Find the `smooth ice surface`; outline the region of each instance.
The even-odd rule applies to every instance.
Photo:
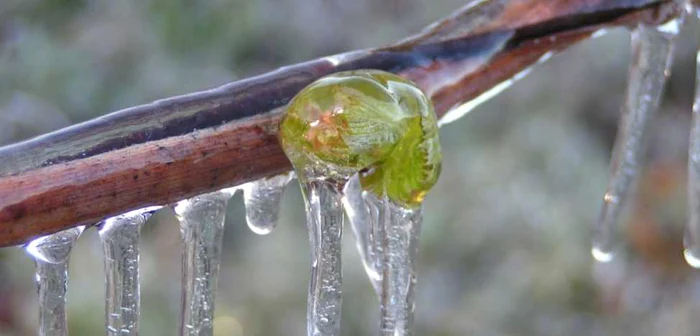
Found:
[[[418,253],[418,241],[422,220],[422,209],[405,209],[388,200],[384,200],[382,204],[383,210],[380,224],[384,233],[382,241],[383,249],[381,311],[380,329],[383,336],[404,336],[413,335],[413,319],[415,304],[416,269]]]
[[[139,240],[142,226],[154,211],[160,207],[154,207],[129,212],[124,214],[106,219],[99,229],[99,234],[102,245],[104,256],[105,281],[106,285],[105,296],[106,305],[105,310],[106,335],[138,335],[138,331],[140,308],[139,254]]]
[[[226,190],[198,196],[178,202],[174,209],[180,223],[181,235],[184,249],[182,257],[182,293],[180,330],[178,335],[195,335],[204,336],[213,334],[213,324],[215,300],[215,294],[220,264],[222,243],[226,210],[227,204],[235,189]]]
[[[358,175],[354,175],[347,183],[343,191],[343,196],[342,201],[352,229],[356,239],[356,243],[361,260],[372,285],[378,295],[381,295],[381,266],[382,260],[380,256],[381,243],[378,239],[378,204],[373,201],[377,198],[363,191],[360,182]]]
[[[276,227],[278,219],[281,198],[285,188],[293,178],[293,173],[288,173],[262,179],[245,184],[241,187],[243,191],[244,202],[246,210],[246,217],[249,228],[256,234],[265,235],[271,232]]]
[[[695,96],[692,111],[692,122],[689,145],[688,162],[688,220],[686,229],[684,257],[689,265],[695,268],[700,268],[700,51],[696,58]],[[696,7],[693,11],[697,11]]]
[[[38,287],[39,309],[39,336],[67,336],[66,295],[68,276],[68,262],[71,249],[84,229],[84,225],[39,238],[30,242],[24,249],[36,260],[36,279]]]
[[[307,224],[309,232],[311,248],[312,267],[307,306],[307,332],[309,336],[340,336],[340,330],[342,295],[341,287],[342,281],[341,246],[342,232],[344,218],[341,203],[341,194],[337,187],[328,182],[316,180],[302,183],[306,208]]]
[[[529,74],[535,66],[544,62],[552,57],[553,53],[547,52],[541,56],[536,63],[529,67],[524,69],[516,74],[512,77],[494,86],[471,100],[453,107],[443,115],[438,122],[438,126],[441,127],[456,121],[462,118],[478,106],[498,95]]]
[[[645,153],[645,139],[652,119],[658,107],[667,77],[669,76],[674,39],[678,32],[682,20],[678,19],[658,27],[641,25],[634,29],[631,34],[632,52],[628,78],[628,84],[617,135],[612,155],[610,179],[603,200],[602,210],[593,230],[592,254],[598,261],[605,262],[612,260],[615,250],[616,231],[619,225],[622,209],[638,175]]]

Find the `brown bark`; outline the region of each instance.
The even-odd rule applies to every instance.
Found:
[[[632,26],[639,23],[656,24],[666,21],[678,14],[680,7],[671,1],[633,0],[496,0],[488,3],[491,15],[486,22],[475,22],[469,12],[457,13],[428,30],[391,47],[351,53],[335,59],[322,59],[281,69],[273,73],[230,84],[220,88],[166,100],[122,111],[29,141],[0,149],[0,162],[8,168],[0,169],[0,246],[22,244],[35,237],[78,225],[93,224],[109,216],[150,205],[166,205],[185,198],[287,171],[291,166],[280,149],[276,134],[285,103],[302,87],[319,77],[336,71],[366,68],[377,68],[395,72],[414,81],[431,95],[439,116],[457,105],[473,98],[531,66],[548,53],[559,51],[587,38],[599,29],[621,25]]]

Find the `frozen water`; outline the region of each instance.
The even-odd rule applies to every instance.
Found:
[[[621,210],[625,204],[639,172],[645,152],[645,139],[652,119],[658,107],[670,69],[674,38],[677,34],[681,18],[657,27],[642,25],[635,28],[631,33],[632,53],[626,94],[621,114],[621,118],[612,156],[610,179],[603,200],[603,204],[599,220],[594,224],[592,254],[598,261],[605,262],[612,260],[615,250],[616,232],[621,215]]]
[[[413,319],[415,302],[416,269],[418,250],[418,241],[422,219],[422,213],[420,208],[416,209],[403,208],[388,200],[384,200],[380,203],[383,208],[380,224],[383,232],[382,247],[382,283],[380,328],[382,336],[404,336],[413,335]]]
[[[695,96],[692,111],[692,122],[689,145],[688,164],[688,219],[686,231],[684,256],[689,265],[695,268],[700,268],[700,51],[696,58]],[[690,8],[696,15],[700,16],[697,8]]]
[[[381,296],[381,266],[382,260],[379,253],[381,246],[378,235],[379,207],[374,196],[362,190],[358,175],[354,175],[347,183],[343,191],[343,196],[342,201],[352,229],[356,239],[356,243],[360,257],[366,272],[377,294]]]
[[[138,335],[138,331],[140,308],[139,254],[139,244],[141,228],[150,216],[152,212],[161,207],[151,207],[130,212],[106,219],[99,229],[99,234],[103,249],[106,289],[105,293],[106,307],[105,315],[106,321],[106,335]]]
[[[236,190],[235,188],[202,195],[181,201],[173,208],[180,222],[181,235],[184,247],[182,258],[182,293],[180,330],[179,335],[204,336],[213,334],[213,324],[215,300],[215,294],[220,263],[226,209],[228,201]]]
[[[39,336],[67,336],[66,295],[68,276],[68,262],[71,249],[84,229],[84,225],[35,239],[24,248],[34,259],[36,263],[36,279],[38,287],[39,309]]]
[[[302,186],[307,211],[307,224],[309,232],[311,247],[312,268],[307,307],[307,332],[309,336],[340,336],[340,330],[342,295],[341,287],[342,283],[341,244],[344,217],[341,202],[341,193],[334,184],[326,181],[314,180],[316,181],[303,182]]]
[[[256,234],[264,235],[270,233],[276,226],[278,219],[281,198],[285,188],[294,177],[292,172],[262,179],[245,184],[241,187],[244,193],[244,200],[246,211],[246,217],[249,228]]]
[[[410,209],[401,207],[386,199],[379,199],[374,194],[362,191],[358,176],[353,176],[346,185],[344,190],[343,203],[356,236],[358,249],[368,275],[381,301],[381,313],[380,328],[382,335],[411,335],[413,318],[418,240],[422,218],[420,209]]]

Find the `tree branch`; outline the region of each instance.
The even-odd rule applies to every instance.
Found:
[[[430,95],[440,117],[452,108],[475,98],[502,82],[507,81],[547,56],[588,38],[596,32],[609,27],[662,23],[678,15],[681,7],[669,0],[493,0],[480,5],[479,13],[487,13],[487,21],[474,15],[474,9],[463,9],[414,36],[390,47],[351,52],[282,68],[271,73],[236,82],[214,89],[158,101],[120,111],[46,135],[0,149],[0,247],[24,243],[35,237],[79,225],[91,225],[107,217],[151,205],[165,205],[193,196],[288,171],[292,168],[279,147],[276,135],[285,104],[302,88],[319,77],[337,71],[370,68],[391,71],[414,81]]]

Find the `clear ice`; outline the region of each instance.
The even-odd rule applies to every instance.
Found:
[[[632,53],[628,78],[628,85],[622,110],[620,123],[612,155],[610,179],[603,200],[602,209],[598,220],[594,225],[592,236],[592,254],[597,261],[606,262],[613,258],[616,247],[616,232],[621,215],[621,210],[625,204],[639,172],[645,152],[645,143],[650,123],[658,108],[666,80],[669,76],[674,40],[679,31],[682,20],[680,18],[657,27],[640,25],[631,32]]]
[[[357,240],[358,249],[368,275],[381,303],[381,314],[380,325],[381,335],[392,336],[411,335],[413,318],[418,241],[422,219],[421,208],[412,208],[398,205],[386,198],[380,199],[371,193],[363,192],[358,177],[354,176],[346,185],[344,191],[343,202]]]
[[[302,187],[307,211],[307,225],[310,237],[312,266],[307,307],[307,332],[309,336],[340,336],[340,329],[342,298],[342,263],[341,244],[344,218],[341,203],[342,195],[334,183],[321,180],[317,180],[303,183]]]
[[[689,145],[688,162],[688,219],[684,241],[685,245],[684,255],[686,260],[689,265],[695,268],[700,268],[700,52],[698,52],[696,59],[695,96],[692,111],[692,122]],[[689,8],[691,12],[694,12],[700,18],[700,11],[696,8]]]
[[[378,224],[379,216],[379,211],[382,209],[377,202],[372,202],[377,199],[371,193],[363,192],[359,177],[356,173],[347,183],[344,188],[342,202],[350,224],[356,239],[356,243],[359,254],[366,272],[377,295],[381,295],[381,282],[382,260],[380,256],[381,244],[378,235],[380,233]]]
[[[36,265],[36,279],[38,287],[39,309],[39,336],[67,336],[66,295],[68,276],[68,262],[71,249],[84,229],[84,226],[78,226],[70,229],[35,239],[24,248],[34,258]]]
[[[293,173],[288,173],[262,179],[242,185],[247,223],[250,229],[256,234],[265,235],[271,232],[276,226],[278,220],[280,201],[285,188],[293,178]]]
[[[341,262],[341,244],[344,207],[357,238],[357,243],[364,265],[381,302],[381,335],[412,335],[416,249],[421,216],[419,210],[425,196],[437,180],[442,165],[436,117],[429,99],[412,83],[392,74],[371,70],[335,73],[305,87],[290,103],[280,128],[280,139],[285,153],[292,163],[301,184],[307,209],[307,224],[311,241],[312,272],[309,290],[307,323],[309,336],[335,336],[340,334],[341,294],[342,275]]]
[[[380,330],[382,336],[404,336],[413,335],[413,314],[415,306],[415,299],[416,271],[418,252],[418,241],[422,220],[421,208],[416,209],[399,206],[390,200],[385,199],[381,203],[382,208],[380,222],[383,237],[381,241],[382,249],[382,275],[381,310]]]
[[[142,226],[158,207],[154,207],[129,212],[124,214],[106,219],[99,229],[99,234],[103,249],[106,289],[105,295],[106,303],[106,335],[138,335],[140,308],[139,248],[140,235]]]
[[[182,258],[182,290],[180,324],[179,335],[198,336],[213,335],[213,324],[216,289],[221,257],[225,218],[227,204],[236,189],[231,189],[197,196],[189,199],[178,202],[174,209],[180,223],[181,235],[184,247]]]

